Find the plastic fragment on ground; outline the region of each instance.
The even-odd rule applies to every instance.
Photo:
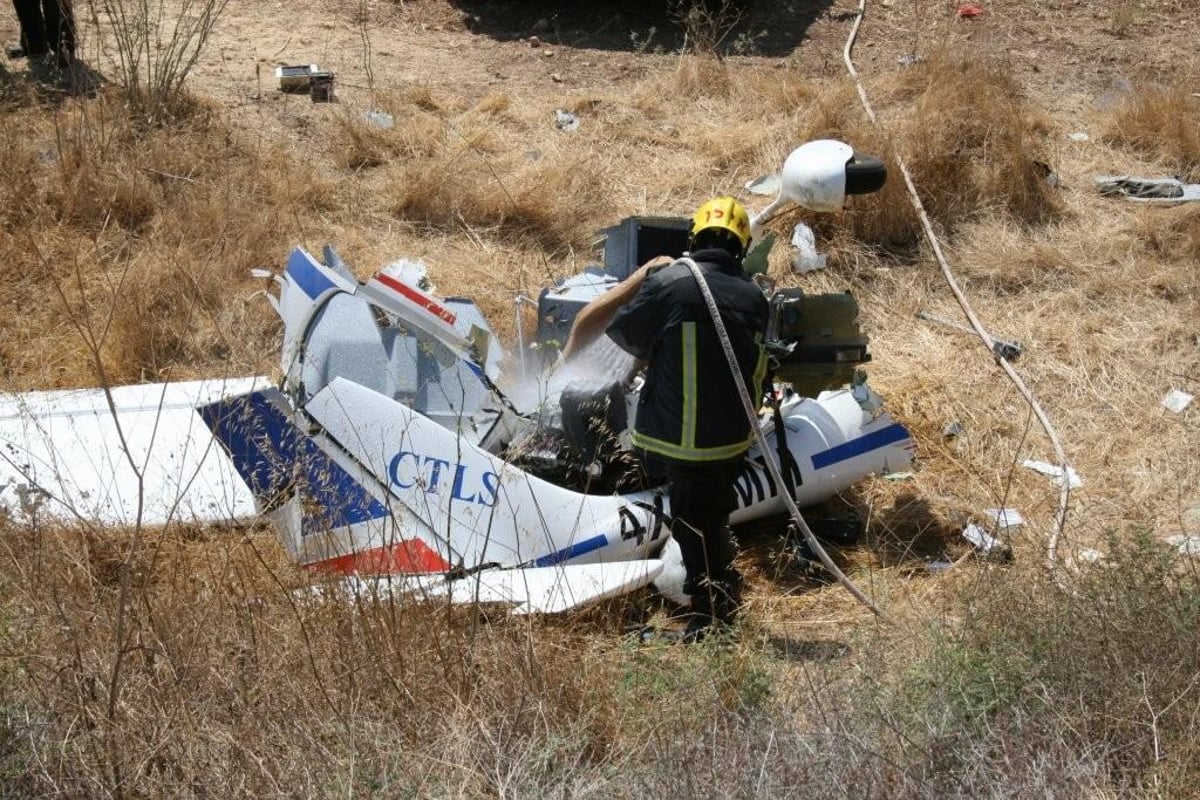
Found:
[[[791,242],[797,249],[797,253],[793,259],[793,271],[799,273],[804,273],[824,269],[827,264],[827,255],[816,252],[815,235],[810,227],[803,223],[798,223],[794,229]]]
[[[1179,554],[1183,556],[1195,558],[1200,558],[1200,535],[1186,535],[1181,534],[1168,537],[1164,540],[1166,543],[1176,547]]]
[[[1194,395],[1179,390],[1173,389],[1162,400],[1162,406],[1175,413],[1181,413],[1194,399]]]
[[[1103,560],[1104,554],[1097,550],[1090,548],[1083,548],[1076,552],[1075,557],[1076,561],[1091,563],[1095,563]]]
[[[984,514],[994,521],[1000,529],[1020,527],[1024,524],[1024,520],[1020,512],[1015,509],[1007,508],[994,508],[985,510]]]
[[[1080,143],[1089,141],[1090,137],[1088,133],[1084,132],[1072,132],[1067,134],[1067,138],[1071,141]]]
[[[963,529],[962,536],[980,553],[991,556],[1011,557],[1011,548],[1003,542],[987,533],[984,529],[974,523],[970,523]]]
[[[984,12],[984,8],[979,3],[967,3],[958,7],[956,11],[956,15],[961,18],[971,18],[981,16]]]
[[[1097,176],[1093,179],[1101,195],[1112,197],[1122,197],[1133,202],[1161,204],[1170,204],[1200,200],[1200,184],[1185,184],[1174,178],[1151,178],[1126,175],[1122,176]]]
[[[1021,462],[1020,466],[1030,469],[1051,477],[1054,483],[1061,486],[1065,475],[1069,488],[1080,488],[1083,484],[1082,479],[1072,467],[1068,466],[1064,467],[1037,460],[1026,459]]]
[[[883,476],[884,480],[892,482],[898,482],[908,480],[914,478],[914,473],[911,471],[888,473]]]
[[[580,124],[577,115],[562,109],[556,109],[554,113],[555,115],[555,125],[558,130],[566,132],[571,132],[577,130]]]
[[[946,425],[943,430],[943,436],[948,439],[962,436],[966,430],[964,425],[957,420]]]
[[[364,118],[369,125],[384,129],[390,129],[394,127],[394,119],[393,115],[379,109],[371,109],[363,113]]]

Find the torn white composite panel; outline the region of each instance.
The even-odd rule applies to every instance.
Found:
[[[222,522],[255,516],[254,497],[195,409],[204,404],[271,385],[269,379],[254,377],[118,387],[110,391],[112,407],[104,391],[98,389],[0,394],[0,515],[25,522],[41,519],[80,520],[111,525],[161,525],[171,520],[194,522]]]

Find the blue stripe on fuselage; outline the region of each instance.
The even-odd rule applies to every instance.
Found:
[[[541,567],[555,565],[603,547],[607,544],[607,537],[603,535],[599,535],[574,544],[559,551],[541,557],[535,560],[535,565]]]
[[[289,256],[286,269],[287,276],[312,299],[317,299],[321,294],[329,289],[334,288],[337,284],[325,275],[310,255],[296,247]]]
[[[911,437],[908,432],[902,425],[897,423],[887,427],[813,455],[812,462],[814,469],[820,469],[852,458],[876,449],[902,441]]]

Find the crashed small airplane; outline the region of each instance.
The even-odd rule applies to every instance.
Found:
[[[22,395],[0,400],[0,512],[28,522],[48,514],[115,524],[162,524],[173,519],[218,521],[263,515],[273,524],[289,554],[305,567],[344,575],[351,586],[510,605],[518,612],[557,612],[654,583],[668,597],[681,597],[682,565],[669,535],[670,511],[663,482],[643,473],[627,440],[641,382],[616,348],[604,340],[564,367],[554,368],[543,355],[562,343],[576,312],[652,255],[680,255],[686,244],[687,220],[632,217],[609,231],[604,264],[541,293],[537,347],[528,348],[518,324],[521,369],[515,378],[500,373],[505,354],[473,301],[433,295],[420,265],[401,261],[361,283],[329,246],[320,258],[294,248],[268,297],[284,323],[279,385],[262,378]],[[774,409],[759,420],[771,452],[751,448],[738,480],[733,525],[783,512],[786,491],[802,506],[822,502],[870,474],[905,470],[915,445],[854,368],[869,359],[851,295],[808,295],[760,281],[772,304],[768,342],[781,383]],[[877,189],[883,177],[862,176],[873,165],[839,142],[816,142],[800,148],[803,176],[785,169],[780,196],[826,210],[839,207],[846,194]],[[782,486],[765,461],[774,458],[783,470]],[[531,369],[525,359],[540,359],[546,364]]]

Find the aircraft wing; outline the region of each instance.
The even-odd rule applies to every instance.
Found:
[[[388,593],[423,599],[445,599],[454,604],[502,604],[512,606],[512,613],[559,613],[596,601],[621,595],[650,584],[663,571],[664,563],[654,558],[631,561],[585,564],[571,564],[543,567],[481,570],[459,578],[448,579],[442,576],[396,576],[375,578],[353,577],[341,583],[341,587],[354,595]]]
[[[196,406],[270,385],[270,380],[261,377],[116,387],[107,395],[100,389],[0,394],[0,514],[25,522],[41,517],[119,525],[161,525],[173,519],[201,522],[219,522],[255,516],[254,498],[196,411]]]

